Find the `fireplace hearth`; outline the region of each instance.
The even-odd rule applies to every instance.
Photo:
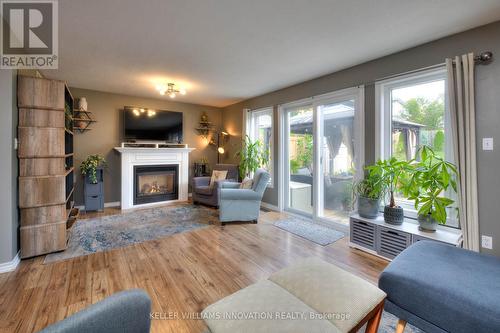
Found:
[[[178,199],[178,165],[143,165],[139,166],[134,166],[134,194],[133,201],[134,205],[137,205]]]

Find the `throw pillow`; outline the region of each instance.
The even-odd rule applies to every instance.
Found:
[[[245,177],[245,178],[240,185],[240,189],[252,189],[253,183],[253,179],[249,178],[250,177]]]
[[[212,187],[214,186],[216,181],[219,180],[225,180],[228,172],[227,170],[213,170],[209,186]]]

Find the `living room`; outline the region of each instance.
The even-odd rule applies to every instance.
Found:
[[[2,178],[4,189],[0,203],[4,215],[0,223],[0,328],[6,332],[407,332],[500,332],[500,248],[497,240],[500,236],[497,169],[500,159],[493,141],[499,140],[500,70],[500,3],[496,0],[421,2],[402,1],[364,2],[338,1],[116,1],[6,1],[1,2],[3,23],[0,79]]]

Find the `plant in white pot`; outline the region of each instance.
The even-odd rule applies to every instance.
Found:
[[[368,171],[381,178],[384,185],[389,196],[389,204],[384,207],[384,219],[387,224],[400,225],[404,222],[404,211],[402,207],[396,204],[395,199],[395,192],[402,187],[404,179],[408,177],[408,174],[411,168],[410,162],[392,157],[387,160],[380,160],[374,165],[367,167]]]
[[[364,179],[353,184],[353,194],[357,201],[358,210],[358,214],[362,217],[373,219],[378,216],[381,198],[384,196],[385,190],[385,185],[382,178],[378,173],[367,170]]]
[[[447,218],[447,210],[455,201],[445,196],[446,191],[451,187],[456,193],[457,189],[456,176],[458,176],[457,171],[457,167],[452,163],[448,162],[438,155],[429,146],[423,146],[417,153],[421,160],[415,162],[411,165],[412,169],[410,176],[402,188],[404,193],[410,200],[414,200],[416,209],[418,210],[418,220],[420,225],[420,229],[426,231],[435,231],[438,224],[446,224]]]

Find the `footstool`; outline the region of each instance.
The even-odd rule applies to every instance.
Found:
[[[459,333],[500,332],[500,262],[498,258],[431,241],[419,241],[402,252],[390,263],[382,273],[379,280],[379,287],[387,293],[385,309],[400,319],[397,332],[403,332],[406,321],[428,333],[439,333],[450,332]]]
[[[309,258],[301,260],[290,266],[271,275],[268,280],[262,281],[234,293],[207,307],[201,314],[211,333],[263,332],[282,333],[306,332],[331,333],[357,332],[363,325],[367,323],[366,332],[375,333],[378,328],[383,310],[385,293],[375,286],[364,280],[334,265],[325,262],[317,258]]]

